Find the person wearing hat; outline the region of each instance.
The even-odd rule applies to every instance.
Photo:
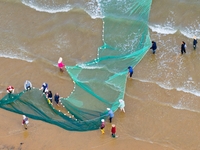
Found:
[[[28,90],[26,91],[31,90],[32,86],[31,82],[27,80],[25,82],[25,90]]]
[[[43,94],[47,94],[48,90],[48,84],[47,83],[43,83],[41,88],[39,89],[43,91]]]
[[[121,108],[119,109],[125,113],[125,103],[123,99],[120,99],[119,102],[119,106],[117,107]]]
[[[193,46],[194,50],[196,50],[196,46],[198,42],[197,41],[196,36],[194,36],[193,41]]]
[[[61,72],[65,71],[64,70],[65,65],[62,61],[62,57],[60,57],[58,61],[58,66]]]
[[[114,115],[113,111],[109,108],[107,108],[108,112],[108,114],[107,114],[109,117],[110,124],[112,121],[112,117],[113,119]]]
[[[105,132],[104,130],[105,126],[105,120],[103,119],[101,119],[101,127],[100,125],[101,133],[104,134]]]
[[[27,131],[27,126],[29,122],[28,117],[27,118],[24,114],[23,117],[22,125],[24,125],[24,127]]]
[[[9,94],[14,93],[14,87],[12,86],[8,86],[6,90],[7,90],[7,93],[11,93]]]

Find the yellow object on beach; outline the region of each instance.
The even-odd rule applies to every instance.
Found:
[[[104,134],[105,133],[104,129],[101,129],[101,133]]]
[[[49,104],[51,104],[51,103],[50,99],[47,99]]]

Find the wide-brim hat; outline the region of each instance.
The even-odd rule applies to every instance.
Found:
[[[101,118],[101,122],[104,122],[106,120],[102,119]]]
[[[108,112],[110,109],[111,108],[107,108]]]
[[[119,99],[119,102],[122,102],[123,100],[124,99]]]
[[[58,61],[58,63],[61,63],[62,61],[62,57],[60,57]]]

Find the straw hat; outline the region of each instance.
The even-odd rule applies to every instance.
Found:
[[[122,102],[123,100],[124,99],[119,99],[119,102]]]
[[[60,57],[58,61],[58,63],[61,63],[62,61],[62,57]]]
[[[104,122],[106,120],[102,119],[101,118],[101,122]]]
[[[107,108],[108,112],[110,109],[111,108]]]

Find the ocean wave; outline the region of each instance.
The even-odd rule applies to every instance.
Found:
[[[164,26],[166,25],[162,26],[157,24],[158,25],[149,25],[149,28],[154,32],[156,32],[162,34],[173,34],[177,32],[178,31],[174,28],[170,26]]]
[[[22,3],[27,6],[31,8],[36,10],[37,11],[43,12],[54,13],[63,12],[67,12],[71,10],[72,9],[73,9],[72,5],[68,4],[60,5],[55,5],[47,4],[43,3],[43,5],[33,0],[32,1],[30,0],[22,0]]]
[[[91,16],[91,18],[95,19],[98,18],[104,18],[103,13],[104,12],[102,7],[101,6],[100,1],[98,0],[93,0],[91,1],[86,3],[86,9],[83,10],[85,10],[87,14]]]
[[[179,31],[182,32],[180,33],[189,38],[193,38],[195,35],[197,39],[200,39],[200,30],[192,30],[187,29]]]
[[[27,6],[31,8],[36,10],[37,11],[51,13],[67,12],[73,9],[73,8],[77,8],[77,7],[84,10],[92,19],[100,18],[104,18],[103,13],[103,9],[102,9],[100,4],[98,0],[93,0],[86,3],[84,4],[86,5],[80,5],[80,6],[77,4],[70,4],[67,2],[66,2],[63,4],[57,4],[53,2],[48,4],[48,3],[45,2],[41,3],[43,2],[38,3],[37,1],[33,0],[22,0],[22,3]]]
[[[195,87],[189,89],[183,86],[184,87],[174,87],[169,83],[159,82],[153,81],[142,79],[134,78],[134,80],[137,80],[141,82],[148,83],[156,84],[160,87],[167,90],[172,90],[174,89],[180,92],[188,93],[196,96],[200,97],[200,91],[196,89],[195,88]]]
[[[193,109],[185,105],[180,102],[178,104],[174,105],[171,104],[170,106],[175,109],[182,110],[184,110],[192,112],[200,113],[200,111],[197,109]]]
[[[183,35],[188,38],[193,38],[195,36],[198,38],[196,39],[200,39],[200,24],[199,27],[196,27],[191,25],[183,27],[182,27],[178,29],[178,27],[169,26],[165,25],[161,26],[163,25],[154,24],[156,25],[149,25],[149,29],[150,28],[152,32],[156,32],[160,34],[174,34],[178,31]]]
[[[0,53],[0,57],[12,59],[15,59],[24,61],[29,62],[33,62],[34,60],[30,58],[24,57],[23,57],[16,55],[12,54],[12,57],[11,55],[1,54]]]

